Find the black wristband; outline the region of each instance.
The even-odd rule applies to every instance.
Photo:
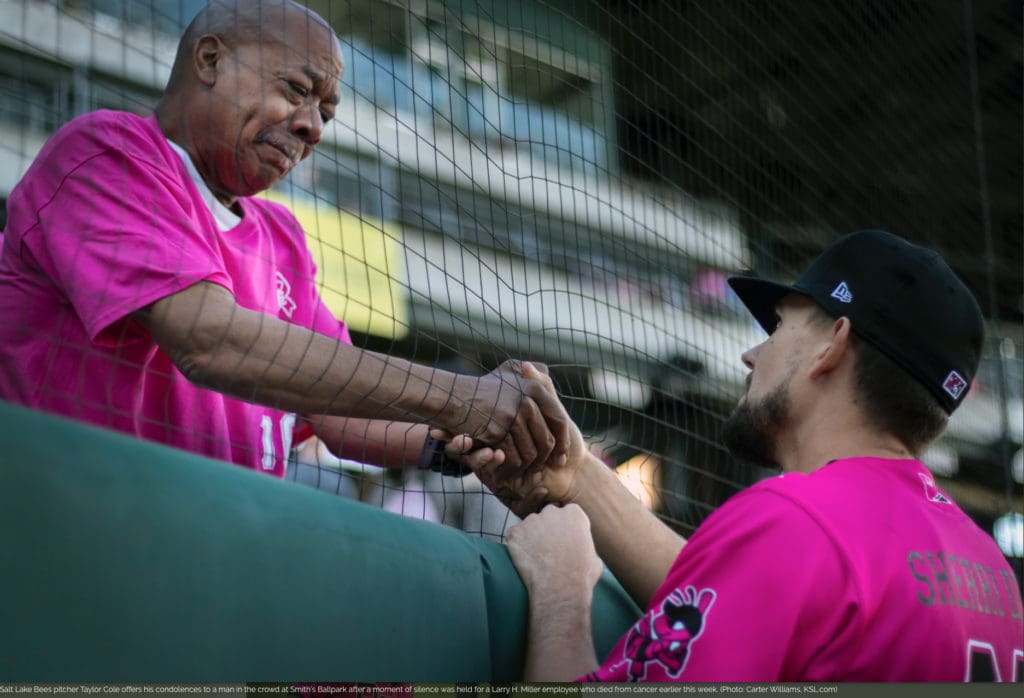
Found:
[[[448,442],[434,438],[428,434],[425,441],[424,446],[416,467],[421,470],[430,470],[446,476],[463,477],[473,472],[469,467],[456,460],[450,458],[444,453]]]

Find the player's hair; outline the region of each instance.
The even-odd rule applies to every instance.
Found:
[[[855,356],[855,384],[863,405],[868,407],[863,411],[870,424],[880,431],[893,435],[917,458],[932,443],[947,427],[948,415],[939,402],[918,380],[870,343],[855,335],[853,345]]]
[[[877,430],[894,436],[917,458],[929,445],[942,434],[948,424],[948,415],[939,402],[921,383],[871,343],[852,333],[852,345],[855,357],[855,389],[862,405],[869,406],[863,410],[868,423]],[[836,321],[819,306],[810,321],[827,325]]]

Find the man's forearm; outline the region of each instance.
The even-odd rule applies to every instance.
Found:
[[[468,400],[474,388],[464,377],[352,347],[307,329],[237,306],[227,290],[212,284],[202,283],[155,304],[150,314],[140,318],[183,373],[196,384],[246,400],[293,412],[430,422],[442,415],[455,422],[468,411]]]
[[[333,454],[339,457],[381,467],[397,468],[417,466],[430,427],[424,424],[325,416],[307,418],[318,436]]]
[[[454,374],[346,345],[326,336],[240,308],[238,313],[251,316],[235,318],[232,323],[233,336],[198,358],[196,368],[186,375],[207,387],[254,402],[273,405],[285,410],[382,419],[433,422],[455,403],[465,414],[467,399],[460,396],[472,391],[460,385]]]
[[[673,531],[659,519],[619,482],[614,472],[589,453],[581,471],[576,477],[580,484],[573,501],[581,506],[589,518],[593,538],[598,554],[615,576],[641,608],[645,608],[662,582],[685,543],[685,539]]]

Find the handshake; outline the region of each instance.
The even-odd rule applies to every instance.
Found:
[[[447,442],[445,455],[462,466],[464,472],[471,471],[507,506],[521,518],[538,511],[549,503],[566,503],[574,500],[578,474],[589,458],[604,467],[589,451],[581,433],[561,404],[553,383],[543,367],[527,362],[507,362],[504,370],[512,370],[525,380],[542,386],[552,399],[547,405],[555,404],[560,413],[556,418],[565,427],[560,431],[567,442],[555,444],[547,459],[530,464],[512,463],[503,448],[478,445],[469,435],[454,436],[443,430],[435,429],[430,432],[433,438]]]

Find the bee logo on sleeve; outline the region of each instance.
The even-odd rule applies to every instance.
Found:
[[[685,667],[692,647],[703,631],[706,616],[717,596],[712,589],[704,589],[698,592],[693,586],[687,586],[684,590],[676,589],[662,602],[659,610],[645,616],[631,629],[624,647],[625,660],[629,663],[629,680],[636,682],[646,679],[649,663],[660,664],[670,677],[677,678]]]

